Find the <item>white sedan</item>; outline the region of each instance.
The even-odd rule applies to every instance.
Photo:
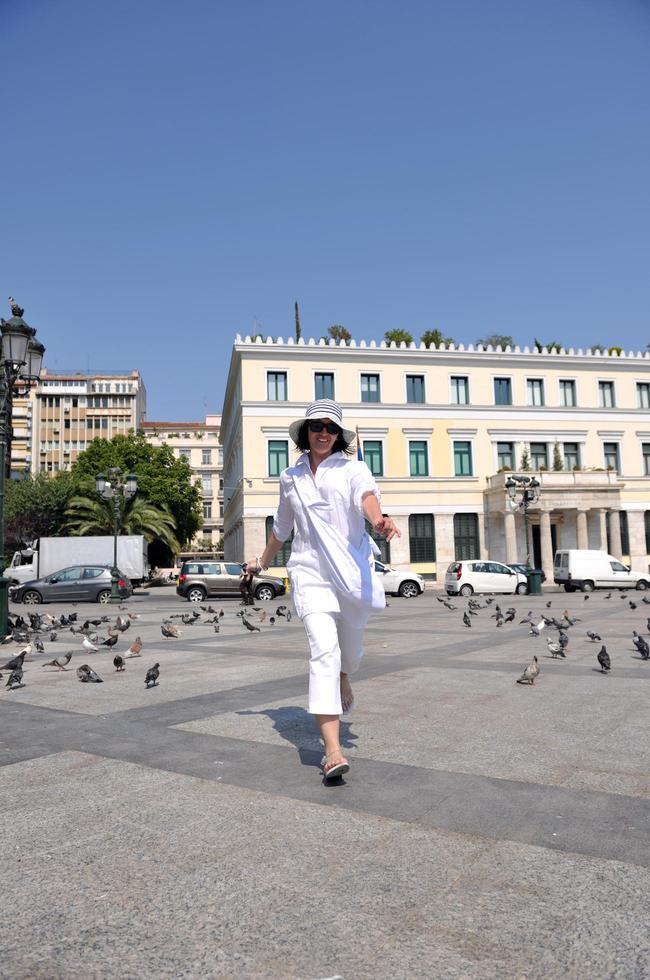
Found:
[[[383,587],[386,594],[397,594],[401,596],[411,598],[419,595],[425,590],[425,582],[422,576],[410,569],[397,570],[385,565],[381,562],[375,560],[375,573],[380,576]]]

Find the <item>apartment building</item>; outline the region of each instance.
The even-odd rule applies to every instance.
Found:
[[[117,435],[141,428],[146,412],[146,389],[139,371],[105,374],[51,373],[43,368],[39,383],[30,393],[32,425],[31,472],[53,472],[69,469],[80,453],[95,438],[110,439]]]
[[[206,550],[215,549],[223,536],[223,449],[220,443],[221,415],[207,415],[204,422],[144,422],[141,427],[147,439],[155,445],[168,445],[177,457],[186,459],[191,468],[193,477],[201,482],[203,517],[204,523],[191,547]]]
[[[9,470],[11,478],[16,479],[23,478],[32,471],[32,426],[33,404],[30,394],[14,396],[12,406],[12,434],[10,452],[10,466]]]
[[[522,509],[510,502],[505,483],[513,471],[537,477],[541,485],[540,501],[529,510],[531,555],[551,579],[553,554],[556,547],[605,548],[640,569],[648,568],[650,549],[650,354],[630,352],[618,356],[573,349],[558,351],[454,345],[441,349],[402,344],[244,339],[238,336],[233,347],[222,418],[225,494],[225,555],[232,561],[260,552],[268,535],[277,502],[279,472],[296,458],[286,428],[315,397],[334,397],[342,406],[347,427],[358,426],[365,461],[378,480],[384,512],[394,518],[403,536],[380,544],[385,558],[395,564],[411,564],[428,576],[442,578],[448,564],[456,558],[484,557],[513,562],[526,557]],[[289,545],[278,555],[277,564],[287,562]]]

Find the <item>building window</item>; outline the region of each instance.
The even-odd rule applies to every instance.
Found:
[[[454,547],[456,560],[467,560],[480,558],[479,543],[478,514],[454,514]]]
[[[576,384],[574,380],[561,379],[559,383],[560,395],[560,404],[565,407],[576,407]]]
[[[211,449],[202,449],[202,465],[211,465],[212,461],[212,453]]]
[[[409,519],[409,536],[410,562],[436,562],[434,516],[430,514],[410,514]]]
[[[497,469],[500,470],[506,469],[511,470],[515,469],[514,456],[514,444],[511,442],[497,442]]]
[[[643,472],[644,476],[650,476],[650,443],[643,443],[642,446]]]
[[[203,502],[203,516],[204,520],[208,520],[212,518],[212,502]]]
[[[646,555],[650,555],[650,511],[645,511],[644,516],[645,537],[646,549]]]
[[[530,406],[544,406],[544,394],[543,379],[535,378],[529,378],[527,381],[527,404]]]
[[[615,403],[614,382],[610,381],[598,381],[599,397],[599,401],[600,407],[604,407],[609,408],[614,407]]]
[[[287,401],[287,372],[279,372],[269,371],[267,374],[267,399],[270,401]]]
[[[628,513],[625,511],[620,511],[620,521],[621,543],[621,550],[623,555],[630,556],[629,528],[628,519]]]
[[[620,469],[619,444],[615,442],[606,442],[603,444],[604,460],[605,468],[609,470],[619,471]]]
[[[494,379],[494,396],[496,405],[512,405],[512,387],[510,378],[498,377]]]
[[[564,468],[567,470],[571,470],[580,469],[580,462],[579,447],[577,443],[572,442],[570,443],[564,443],[563,446]]]
[[[373,476],[383,476],[383,447],[381,441],[375,440],[364,440],[363,445],[363,456],[365,461]]]
[[[270,477],[278,477],[282,471],[288,467],[288,442],[284,440],[270,440],[268,444],[268,473]]]
[[[470,441],[455,441],[453,445],[454,449],[454,476],[472,476],[472,449]]]
[[[361,374],[361,402],[372,402],[376,403],[380,401],[380,386],[379,375],[375,374]]]
[[[289,538],[283,542],[283,544],[269,564],[269,567],[285,567],[289,560],[291,553],[291,548],[294,535],[293,529]],[[266,540],[268,544],[273,530],[273,524],[274,520],[273,516],[266,517]]]
[[[409,454],[410,476],[415,477],[424,477],[429,475],[427,446],[426,441],[409,441]]]
[[[451,390],[451,403],[458,405],[465,405],[469,404],[469,379],[465,376],[452,376],[450,380]]]
[[[530,451],[531,465],[533,470],[548,469],[548,447],[546,443],[538,442],[530,442]]]
[[[203,495],[212,496],[212,479],[210,474],[203,474],[201,478],[202,486],[202,491]]]
[[[637,383],[637,408],[650,409],[650,383],[645,382],[643,383]]]
[[[191,461],[191,449],[180,448],[179,451],[179,459],[184,460],[189,464]]]
[[[315,399],[334,399],[334,377],[333,373],[315,373]]]
[[[425,400],[424,385],[424,375],[406,375],[406,391],[407,403],[418,404],[423,404]]]
[[[380,555],[379,560],[385,564],[390,564],[391,556],[390,542],[388,541],[377,532],[374,529],[370,523],[366,519],[365,528],[367,532],[379,549]]]

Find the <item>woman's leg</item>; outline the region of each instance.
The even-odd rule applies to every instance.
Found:
[[[335,613],[311,613],[303,617],[303,622],[310,645],[309,712],[314,714],[325,746],[325,754],[332,757],[329,762],[336,761],[340,753],[339,730],[339,716],[341,712],[340,678],[341,656]]]
[[[340,617],[338,624],[339,645],[341,650],[341,661],[340,684],[341,700],[343,711],[349,711],[354,701],[354,696],[348,675],[354,673],[359,667],[363,654],[363,638],[364,628],[355,626],[349,621]]]

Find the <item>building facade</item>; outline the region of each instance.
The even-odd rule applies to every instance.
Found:
[[[177,457],[186,459],[192,471],[193,479],[200,481],[201,485],[204,524],[190,547],[200,550],[216,550],[223,536],[223,450],[220,443],[221,415],[207,415],[204,422],[144,422],[141,427],[147,439],[156,445],[168,445]]]
[[[233,348],[222,419],[224,455],[225,557],[236,562],[262,551],[277,503],[279,474],[295,457],[286,428],[314,398],[333,397],[342,405],[346,427],[358,427],[364,458],[378,480],[384,512],[394,518],[403,536],[381,544],[385,557],[394,564],[411,564],[430,577],[444,578],[446,567],[454,559],[476,557],[523,562],[527,552],[522,510],[511,503],[504,483],[513,472],[537,477],[541,485],[540,501],[529,510],[530,555],[552,581],[553,552],[558,547],[605,548],[640,570],[648,569],[650,548],[650,354],[632,352],[618,356],[579,350],[556,351],[452,346],[440,349],[390,344],[242,339],[238,335]],[[282,564],[290,551],[285,547],[277,559]]]
[[[140,373],[136,371],[109,374],[51,373],[43,369],[39,383],[30,391],[31,417],[31,473],[66,471],[94,438],[110,439],[119,434],[123,435],[141,428],[146,412],[146,390]],[[17,406],[14,402],[14,419]]]

